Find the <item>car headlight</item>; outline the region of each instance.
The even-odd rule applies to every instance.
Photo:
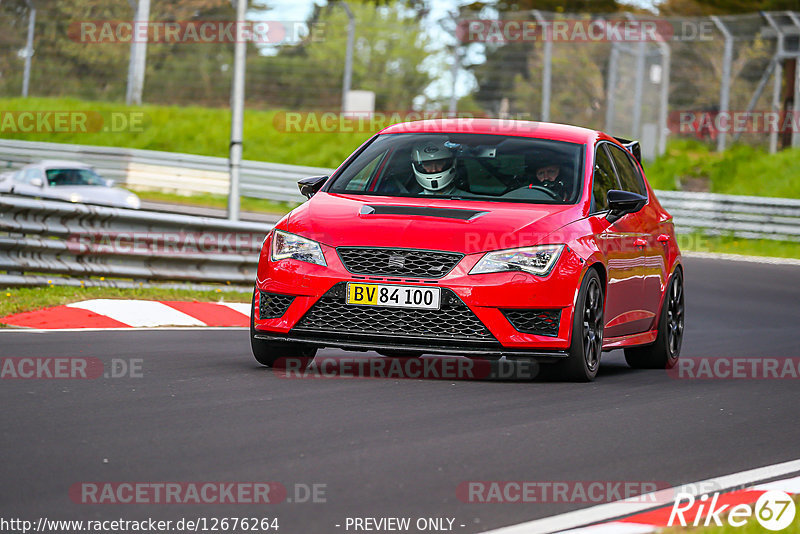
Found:
[[[130,195],[126,197],[125,202],[128,207],[135,209],[139,209],[141,204],[139,198],[135,195]]]
[[[522,271],[541,276],[549,274],[564,248],[563,244],[544,245],[492,252],[485,254],[471,270],[469,274],[478,274],[511,271]]]
[[[81,202],[81,196],[77,193],[72,193],[69,197],[70,202],[76,203]]]
[[[289,258],[314,264],[326,266],[326,264],[320,244],[312,240],[293,234],[277,230],[273,234],[271,257],[272,261],[276,261]]]

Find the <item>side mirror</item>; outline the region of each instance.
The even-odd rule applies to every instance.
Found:
[[[31,186],[42,188],[44,184],[42,179],[40,178],[32,178],[29,182]]]
[[[298,186],[301,194],[310,199],[312,196],[320,190],[329,177],[330,176],[316,176],[300,179],[298,182]]]
[[[607,194],[608,205],[610,210],[606,218],[612,223],[629,213],[633,213],[641,210],[647,202],[647,198],[641,195],[629,191],[615,190],[609,190]]]

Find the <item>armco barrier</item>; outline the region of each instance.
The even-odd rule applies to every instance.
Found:
[[[657,196],[660,202],[673,217],[677,229],[682,232],[701,231],[707,234],[726,235],[749,238],[795,241],[800,240],[800,200],[779,198],[725,195],[708,193],[657,191]]]
[[[37,200],[21,197],[0,195],[0,287],[43,284],[133,287],[157,285],[175,286],[175,282],[188,282],[196,286],[214,284],[249,289],[254,283],[259,250],[271,226],[259,223],[233,222],[222,219],[73,204],[66,202]]]

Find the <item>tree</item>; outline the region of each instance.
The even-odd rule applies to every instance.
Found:
[[[248,64],[248,99],[260,99],[269,106],[296,109],[339,109],[344,68],[347,36],[347,15],[335,2],[323,7],[317,7],[308,22],[317,32],[300,44],[281,46],[277,55],[251,58]],[[376,110],[411,110],[413,101],[431,81],[431,75],[420,65],[432,51],[432,44],[423,31],[420,20],[402,4],[396,3],[380,6],[369,3],[351,3],[350,7],[356,20],[352,89],[373,90],[376,95]]]
[[[516,114],[529,113],[534,117],[538,117],[541,99],[540,88],[541,63],[537,57],[541,52],[541,43],[537,41],[512,41],[483,44],[485,61],[468,67],[475,76],[478,86],[474,99],[490,114],[497,115],[501,110]],[[588,98],[584,111],[597,114],[597,95],[604,92],[604,58],[594,56],[591,47],[575,43],[570,51],[571,58],[563,58],[567,68],[574,76],[559,74],[554,70],[553,87],[553,106],[558,106],[560,100],[563,108],[569,107],[568,101],[575,98],[571,91],[577,89]],[[498,13],[501,20],[535,20],[531,10],[536,9],[544,12],[563,13],[569,16],[583,16],[580,14],[616,12],[620,7],[615,0],[498,0],[494,2],[474,2],[462,7],[461,19],[481,18],[478,14],[493,10]],[[570,92],[559,91],[562,85],[570,88]]]
[[[47,2],[37,1],[37,22],[35,32],[35,55],[32,62],[31,94],[41,96],[71,96],[91,99],[122,100],[126,91],[130,44],[126,42],[87,43],[80,37],[79,24],[83,22],[130,22],[135,14],[127,0],[51,0]],[[233,43],[152,43],[148,45],[144,101],[163,103],[180,102],[227,104],[231,81],[226,80],[225,67],[231,63]],[[229,0],[152,0],[150,21],[234,21],[234,13]],[[0,29],[9,49],[23,48],[27,17],[26,0],[5,0],[0,5]],[[7,94],[17,94],[22,65],[13,52],[0,61],[0,88]]]

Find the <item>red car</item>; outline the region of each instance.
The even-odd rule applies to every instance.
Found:
[[[602,352],[622,348],[631,367],[668,368],[677,364],[684,326],[683,271],[671,216],[662,208],[645,178],[637,144],[579,127],[522,121],[453,119],[399,124],[385,129],[362,145],[330,176],[300,180],[301,192],[311,199],[284,217],[266,237],[260,256],[252,310],[251,343],[256,360],[270,367],[285,358],[311,359],[318,348],[331,347],[413,357],[424,353],[486,358],[532,359],[549,364],[571,381],[594,380]]]

